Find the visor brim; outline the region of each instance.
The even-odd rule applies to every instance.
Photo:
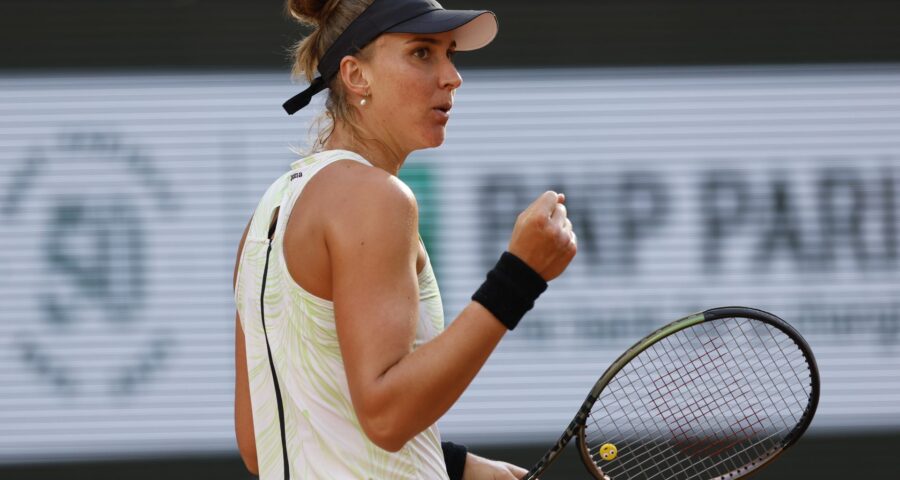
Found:
[[[485,11],[449,10],[437,9],[403,22],[385,31],[387,33],[430,34],[453,32],[457,51],[469,51],[479,49],[489,44],[496,37],[499,28],[497,19],[493,12]]]

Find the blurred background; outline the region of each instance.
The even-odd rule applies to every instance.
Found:
[[[442,288],[448,322],[459,312],[507,241],[516,214],[545,188],[564,190],[580,242],[579,256],[514,333],[510,333],[465,395],[440,424],[444,436],[484,455],[530,466],[557,438],[596,378],[623,349],[659,325],[709,307],[740,304],[771,310],[801,329],[819,358],[823,397],[810,433],[759,478],[862,478],[889,475],[900,441],[900,4],[894,0],[558,0],[554,2],[445,0],[446,8],[490,8],[501,18],[500,37],[487,49],[457,56],[465,84],[458,93],[445,146],[412,155],[401,174],[420,202],[421,228]],[[288,49],[304,32],[285,17],[281,1],[195,0],[3,0],[0,4],[0,479],[100,478],[137,479],[250,479],[237,455],[232,422],[234,304],[230,293],[234,257],[243,227],[264,190],[296,157],[290,147],[305,148],[317,107],[288,118],[279,105],[304,86],[290,83]],[[573,450],[545,478],[588,478]]]

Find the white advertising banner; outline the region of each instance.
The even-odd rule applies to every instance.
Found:
[[[545,189],[563,190],[579,241],[579,255],[514,332],[507,336],[467,392],[440,424],[445,438],[466,443],[537,443],[556,439],[604,368],[629,345],[662,324],[705,308],[738,304],[762,308],[783,317],[806,336],[817,355],[822,376],[822,399],[811,431],[900,429],[900,70],[897,65],[862,66],[512,70],[469,72],[456,98],[445,147],[413,154],[401,174],[419,198],[422,234],[436,268],[448,322],[460,311],[505,246],[517,213]],[[230,279],[240,233],[262,192],[296,157],[288,147],[305,143],[313,108],[287,118],[279,105],[296,91],[282,74],[0,77],[0,462],[233,451],[232,411],[234,310]]]

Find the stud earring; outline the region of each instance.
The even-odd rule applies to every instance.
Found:
[[[367,104],[367,100],[366,98],[362,98],[360,101],[360,105],[362,106],[366,106]]]

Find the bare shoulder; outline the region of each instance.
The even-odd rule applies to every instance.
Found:
[[[328,205],[330,227],[349,226],[361,227],[367,224],[372,224],[396,227],[395,222],[411,223],[414,227],[417,223],[418,210],[416,200],[410,188],[399,179],[382,170],[349,160],[337,162],[319,172],[308,187],[314,189],[318,198]]]

